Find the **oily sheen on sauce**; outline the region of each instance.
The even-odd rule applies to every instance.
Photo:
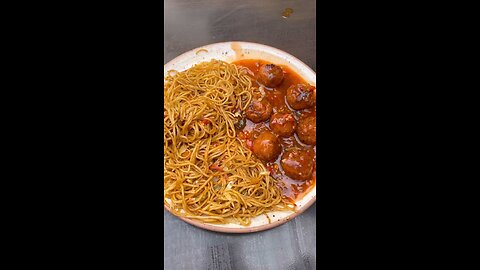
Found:
[[[285,150],[293,147],[313,149],[316,157],[316,145],[312,147],[304,144],[299,140],[297,134],[287,137],[280,137],[279,140],[282,147],[282,152],[274,162],[263,162],[270,171],[272,176],[281,182],[282,194],[293,201],[301,199],[316,183],[316,166],[313,161],[313,173],[312,178],[304,181],[295,180],[287,176],[283,170],[280,161]],[[293,85],[302,84],[309,84],[296,73],[286,66],[281,66],[284,72],[284,78],[281,84],[273,88],[266,87],[256,82],[257,86],[262,86],[265,90],[265,98],[269,101],[272,106],[274,111],[279,111],[292,113],[297,121],[301,117],[312,116],[316,116],[316,105],[312,108],[301,110],[301,111],[292,109],[286,101],[286,97],[287,89]],[[258,123],[254,123],[247,119],[245,127],[238,133],[240,138],[246,141],[246,146],[261,133],[269,129],[269,121]],[[234,64],[248,68],[255,78],[258,74],[261,66],[270,63],[260,60],[250,60],[243,60],[235,61]]]

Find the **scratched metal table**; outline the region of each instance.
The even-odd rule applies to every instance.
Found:
[[[220,0],[165,0],[164,51],[164,59],[166,63],[182,53],[207,44],[228,41],[248,41],[273,46],[296,56],[316,71],[316,5],[314,0],[289,1],[285,0],[250,0],[242,1]],[[258,233],[237,235],[216,233],[200,229],[183,222],[164,210],[164,251],[165,269],[172,270],[183,269],[194,270],[219,269],[251,270],[262,269],[287,270],[316,269],[316,203],[304,213],[290,222],[270,230]],[[282,12],[287,8],[292,8],[294,12],[287,18],[282,18]]]

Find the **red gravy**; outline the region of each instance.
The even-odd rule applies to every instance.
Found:
[[[283,192],[284,196],[293,200],[298,200],[302,198],[305,193],[315,186],[316,182],[316,167],[314,167],[312,179],[305,181],[294,180],[287,176],[282,169],[280,162],[283,153],[288,147],[297,146],[301,148],[309,148],[314,150],[316,160],[316,146],[312,146],[306,145],[300,142],[295,131],[294,135],[287,138],[278,138],[282,145],[282,152],[275,162],[263,162],[274,178],[278,180]],[[284,72],[284,78],[282,83],[278,86],[274,88],[265,88],[266,93],[265,97],[272,105],[274,112],[285,112],[292,113],[298,122],[299,115],[316,115],[316,106],[310,109],[301,110],[297,111],[291,108],[287,105],[285,97],[287,90],[291,85],[302,84],[308,84],[306,81],[288,67],[280,65]],[[248,147],[257,136],[264,130],[270,130],[269,121],[256,124],[247,119],[245,128],[238,132],[238,137],[243,140]],[[236,65],[248,68],[255,76],[258,74],[260,66],[264,64],[269,64],[269,62],[258,60],[242,60],[234,62]],[[261,85],[253,78],[254,83],[259,87]]]

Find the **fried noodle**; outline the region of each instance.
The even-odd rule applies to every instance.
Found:
[[[269,171],[265,167],[236,136],[235,124],[240,114],[250,104],[254,87],[246,69],[221,61],[213,60],[209,62],[201,63],[185,71],[169,73],[164,80],[164,187],[165,205],[176,215],[209,223],[234,223],[249,226],[253,217],[276,210],[294,210],[294,204],[283,197],[279,182],[269,175]]]

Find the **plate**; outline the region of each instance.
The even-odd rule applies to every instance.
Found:
[[[221,60],[227,62],[232,62],[245,59],[257,59],[264,60],[279,65],[287,66],[301,76],[307,82],[316,86],[316,74],[311,68],[295,57],[281,50],[265,45],[247,42],[223,42],[209,45],[194,49],[179,56],[164,65],[164,76],[165,78],[170,70],[175,70],[180,72],[188,69],[201,62],[207,62],[213,59]],[[300,200],[296,201],[297,207],[297,211],[276,211],[267,213],[268,219],[264,214],[254,218],[249,226],[245,226],[234,224],[211,224],[182,217],[177,217],[190,224],[208,230],[227,233],[248,233],[261,231],[273,228],[283,224],[291,220],[305,211],[316,201],[316,183],[315,186],[306,194]],[[165,209],[170,212],[169,206],[165,204]]]

